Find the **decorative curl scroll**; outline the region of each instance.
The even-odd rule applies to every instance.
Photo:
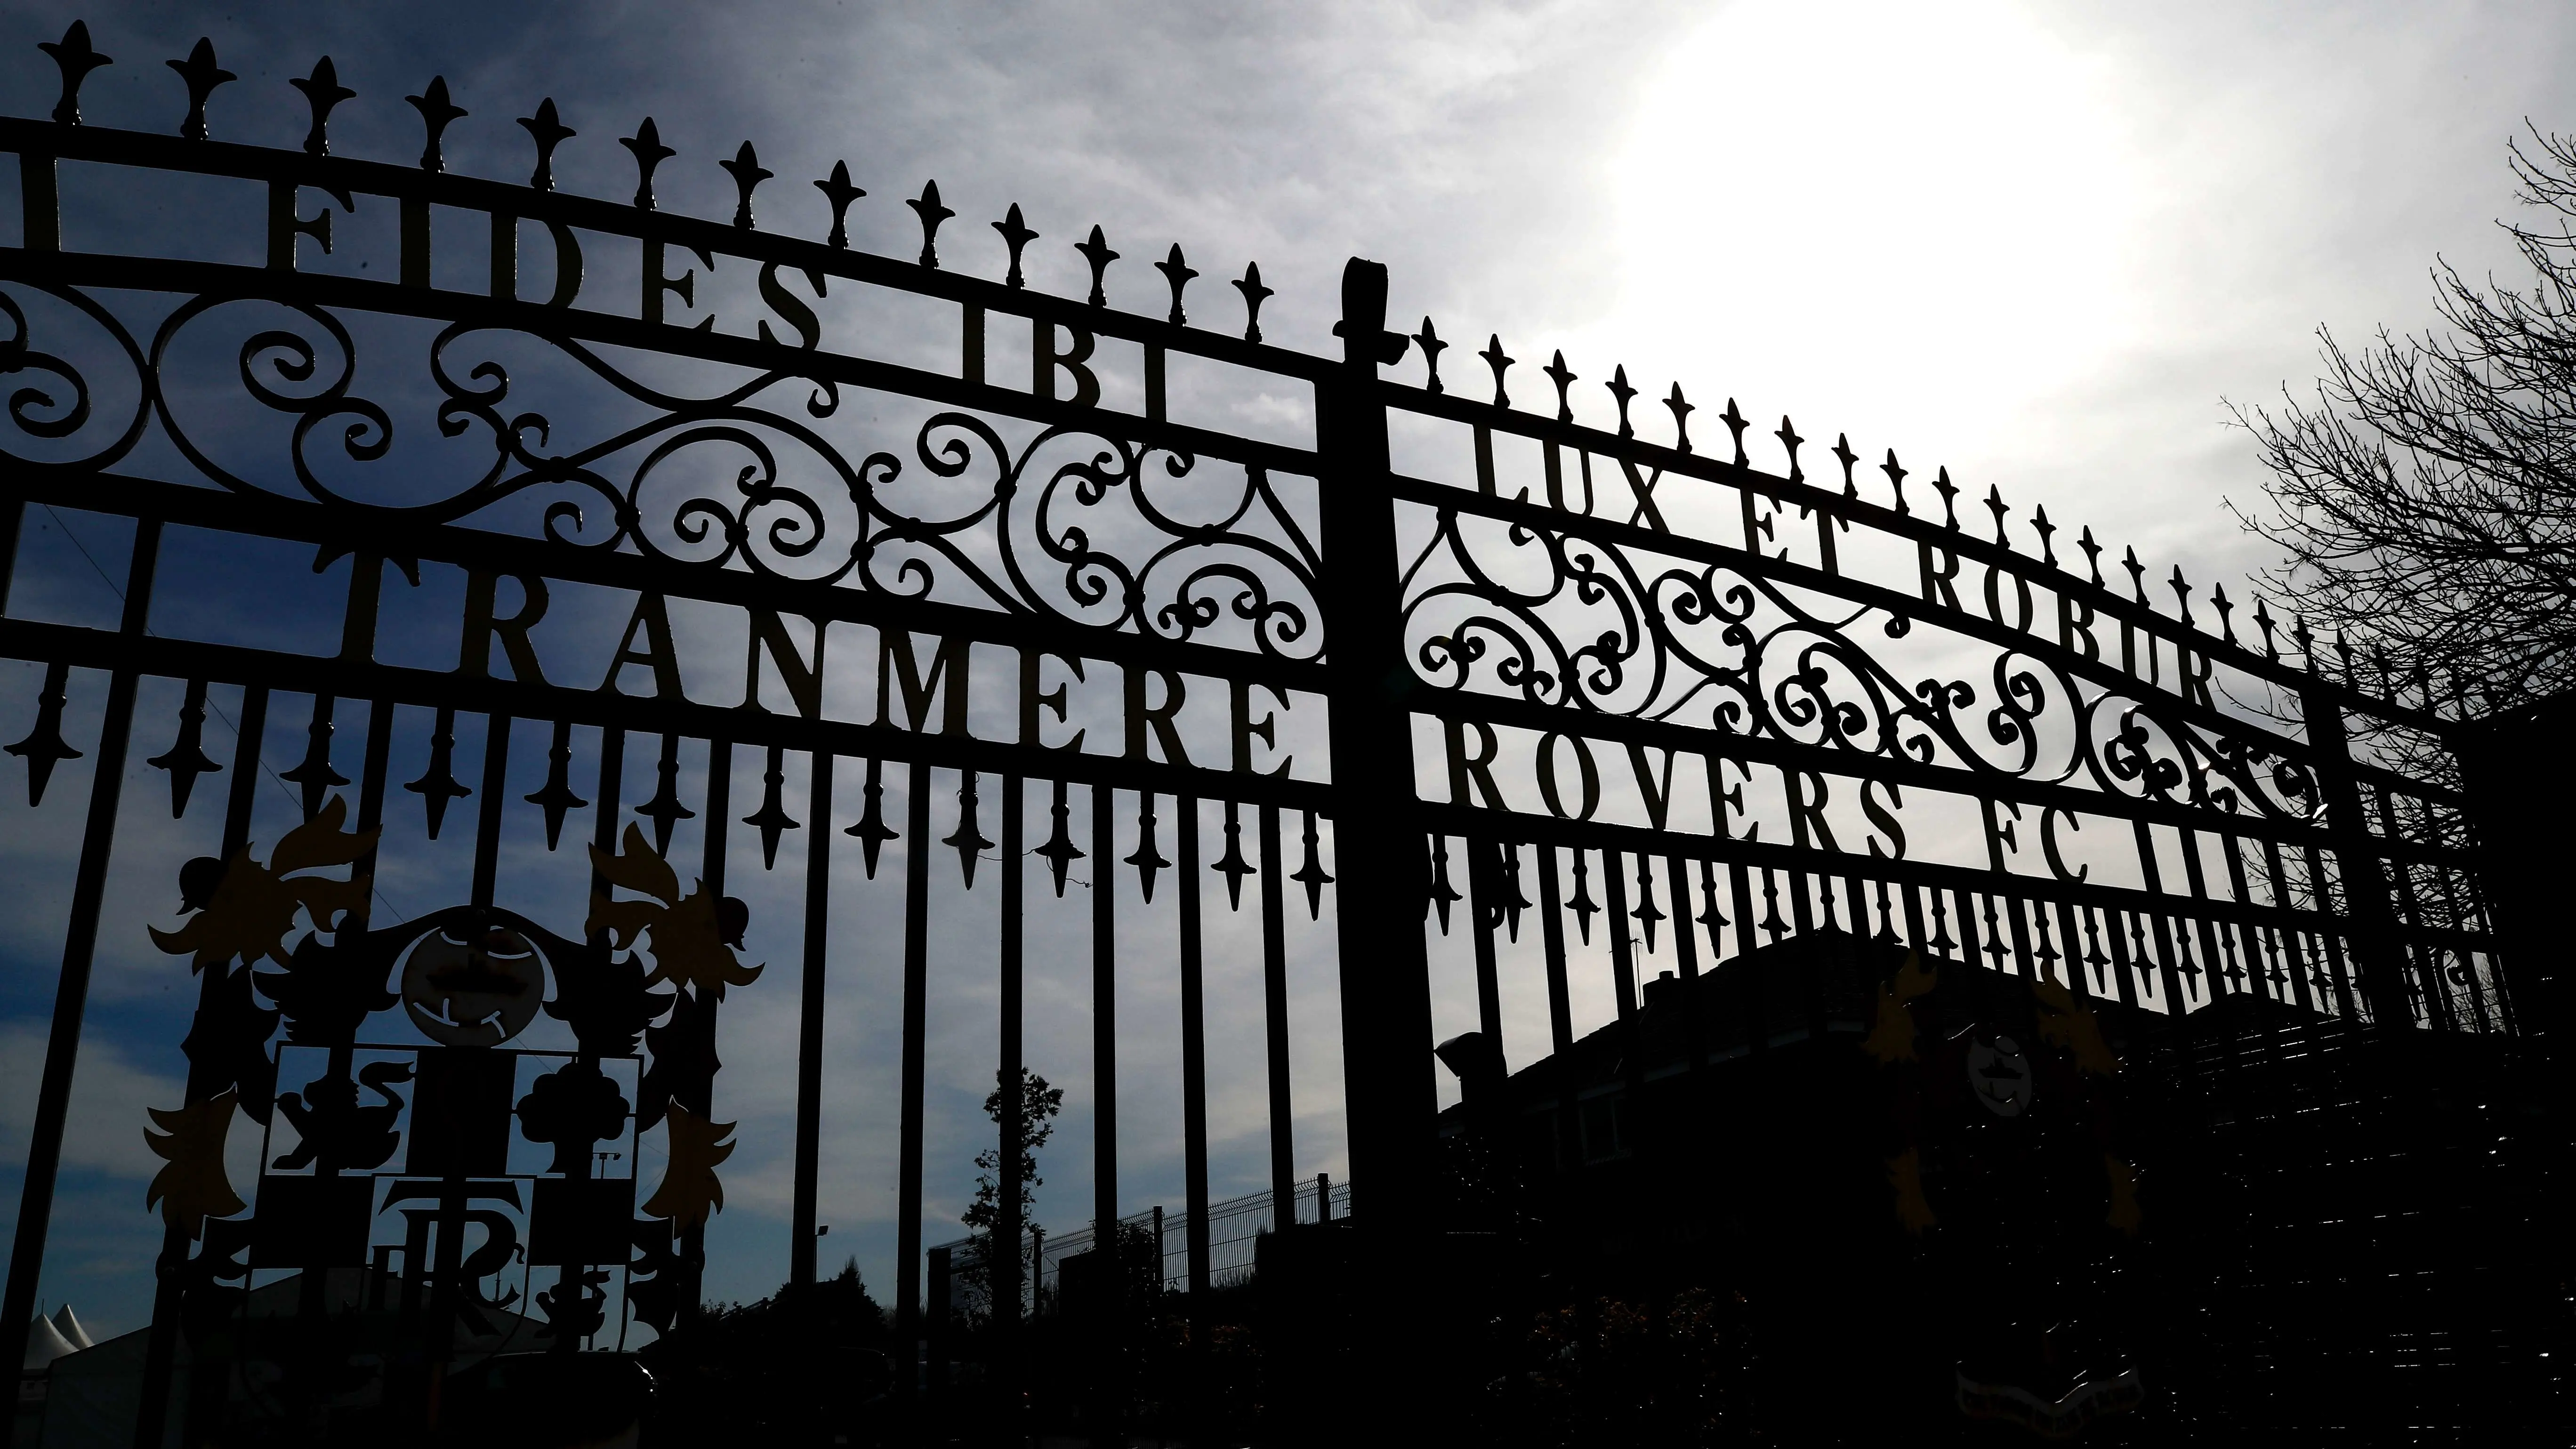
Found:
[[[1984,680],[1938,675],[1907,685],[1865,640],[1873,618],[1887,639],[1912,638],[1919,619],[1864,606],[1833,618],[1763,574],[1719,564],[1690,564],[1565,533],[1440,509],[1405,578],[1404,633],[1418,672],[1436,688],[1499,694],[1567,711],[1696,725],[1728,733],[1958,769],[1968,790],[1980,776],[2089,787],[2116,801],[2152,801],[2301,822],[2313,818],[2315,793],[2306,768],[2260,732],[2213,729],[2165,695],[2121,692],[2040,652],[1982,643]]]
[[[1219,465],[1170,447],[1059,425],[1016,439],[973,413],[939,410],[918,423],[907,449],[851,447],[840,386],[787,368],[721,368],[728,386],[685,392],[574,338],[451,322],[426,341],[426,368],[407,373],[378,335],[393,323],[275,298],[209,293],[182,299],[141,340],[116,313],[76,288],[18,282],[73,309],[108,342],[39,350],[27,308],[0,293],[0,378],[11,378],[0,459],[93,469],[112,467],[153,427],[203,480],[244,495],[289,496],[390,524],[494,523],[529,528],[560,544],[943,601],[1303,659],[1321,656],[1316,547],[1307,524],[1265,467]],[[104,415],[95,371],[130,368],[131,414]],[[604,384],[601,401],[568,409],[530,407],[525,393]]]

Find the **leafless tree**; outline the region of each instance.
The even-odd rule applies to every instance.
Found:
[[[2576,688],[2576,138],[2534,132],[2509,150],[2520,197],[2538,217],[2503,223],[2530,274],[2522,287],[2465,277],[2444,261],[2433,272],[2442,327],[2419,334],[2380,333],[2357,349],[2322,331],[2324,372],[2311,403],[2285,391],[2280,409],[2235,408],[2271,475],[2266,508],[2236,511],[2249,528],[2283,549],[2287,561],[2264,576],[2272,592],[2321,636],[2349,641],[2353,682],[2372,692],[2462,719]],[[2381,732],[2367,743],[2389,762],[2448,774],[2434,741]]]

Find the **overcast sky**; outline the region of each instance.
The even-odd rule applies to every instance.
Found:
[[[452,170],[524,180],[528,146],[513,121],[550,94],[579,133],[557,159],[563,189],[622,198],[633,174],[618,138],[649,112],[679,156],[661,172],[665,208],[721,217],[733,192],[714,162],[748,136],[781,180],[764,193],[763,225],[819,234],[822,206],[803,182],[842,158],[871,195],[852,212],[853,245],[908,256],[919,235],[901,201],[934,176],[961,217],[947,264],[998,276],[1001,246],[981,224],[1016,201],[1044,238],[1030,250],[1032,285],[1076,292],[1083,271],[1069,244],[1096,222],[1131,261],[1113,277],[1113,303],[1158,311],[1160,283],[1141,264],[1177,240],[1212,284],[1254,259],[1278,294],[1263,314],[1272,341],[1325,352],[1344,257],[1390,263],[1396,317],[1433,316],[1459,364],[1491,332],[1530,367],[1563,348],[1588,418],[1609,415],[1597,383],[1620,363],[1650,398],[1678,379],[1694,400],[1883,452],[2136,547],[2152,569],[2231,578],[2268,561],[2222,506],[2259,497],[2263,479],[2225,401],[2262,402],[2314,375],[2315,331],[2425,326],[2437,254],[2474,273],[2511,261],[2492,223],[2514,209],[2504,147],[2525,122],[2576,129],[2575,16],[2551,5],[1832,3],[1296,4],[257,5],[0,6],[0,109],[41,116],[57,85],[36,44],[82,14],[116,64],[87,85],[91,122],[165,131],[182,105],[165,67],[203,32],[243,81],[216,94],[217,135],[292,145],[304,126],[286,81],[327,50],[358,95],[334,123],[340,153],[409,160],[419,124],[400,98],[441,72],[469,114],[448,135]],[[119,1031],[108,1012],[84,1060],[81,1114],[93,1140],[66,1191],[97,1207],[47,1280],[102,1328],[131,1328],[144,1314],[141,1106],[176,1104],[176,1037]],[[784,1143],[745,1149],[710,1291],[754,1296],[783,1276]],[[0,1147],[22,1156],[47,999],[20,979],[0,1020]],[[826,1217],[876,1225],[842,1233],[881,1283],[888,1193],[857,1168],[827,1181]],[[775,1099],[785,1080],[756,1061],[788,1038],[784,980],[725,1052]],[[1087,1202],[1079,1145],[1049,1165],[1049,1200],[1068,1225]],[[14,966],[51,969],[14,934]]]

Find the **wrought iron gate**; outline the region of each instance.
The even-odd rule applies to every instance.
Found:
[[[1481,1030],[1503,1037],[1499,957],[1535,911],[1554,1051],[1572,1044],[1567,985],[1602,915],[1618,1013],[1635,1011],[1644,956],[1689,977],[1793,934],[1878,937],[2169,1015],[2233,997],[2436,1031],[2514,1031],[2453,788],[2348,745],[2351,725],[2441,739],[2456,713],[2435,681],[2395,681],[2268,615],[2077,535],[1904,465],[1608,379],[1390,329],[1385,269],[1347,266],[1334,357],[1264,342],[1257,267],[1212,299],[1177,245],[1144,278],[1093,228],[1084,299],[1028,290],[1020,259],[1039,235],[1011,208],[1002,281],[943,266],[957,214],[924,186],[917,258],[851,250],[847,169],[782,196],[748,142],[723,162],[740,195],[729,223],[657,210],[654,178],[676,153],[643,121],[631,200],[564,195],[551,181],[564,118],[537,106],[527,185],[446,172],[441,137],[462,112],[439,80],[410,98],[427,136],[417,165],[331,155],[332,64],[294,82],[311,114],[300,151],[217,140],[208,105],[229,76],[206,46],[179,62],[175,135],[82,125],[77,97],[100,56],[80,25],[50,51],[65,81],[50,118],[0,120],[20,177],[20,240],[0,257],[9,415],[0,570],[47,508],[128,521],[116,621],[0,617],[0,653],[44,668],[13,709],[32,803],[66,809],[56,767],[86,756],[91,783],[3,1324],[14,1346],[32,1311],[114,840],[151,804],[121,798],[138,709],[183,832],[202,775],[226,771],[220,828],[178,882],[190,912],[163,941],[201,981],[186,1100],[161,1114],[167,1227],[152,1383],[162,1385],[182,1320],[229,1311],[253,1269],[402,1261],[432,1315],[490,1314],[461,1225],[555,1270],[539,1306],[574,1336],[683,1311],[725,1156],[714,1025],[728,992],[800,992],[792,1281],[813,1280],[833,853],[904,853],[902,1012],[899,1335],[921,1314],[923,1017],[936,856],[954,849],[965,885],[999,892],[999,1058],[1017,1074],[1025,892],[1126,865],[1175,892],[1193,1287],[1206,1286],[1206,1062],[1199,1022],[1208,875],[1260,917],[1275,1193],[1295,1192],[1282,980],[1292,897],[1335,931],[1355,1214],[1392,1235],[1425,1223],[1436,1109],[1430,931],[1466,930]],[[171,572],[291,599],[273,542],[346,591],[312,647],[211,640]],[[751,919],[727,894],[738,748],[764,765],[749,825],[770,868],[788,831],[805,841],[802,923]],[[1097,1221],[1118,1218],[1113,984],[1123,961],[1113,891],[1093,891]],[[587,917],[545,919],[504,867],[506,835],[542,826],[546,851],[588,810]],[[372,883],[451,823],[474,842],[466,900],[389,925]],[[263,741],[300,732],[302,827],[260,854],[249,825]],[[1248,428],[1203,405],[1227,380],[1312,399],[1311,426]],[[171,185],[206,208],[192,234],[135,256],[130,204]],[[220,1168],[234,1112],[304,1143],[238,1186]],[[599,1146],[659,1131],[670,1145],[662,1184],[593,1172]],[[686,624],[722,614],[745,681],[683,671]],[[454,663],[379,646],[437,599]],[[571,1032],[564,1052],[509,1052],[539,1006]],[[318,1052],[308,1087],[278,1096],[280,1053]],[[534,749],[548,773],[518,808],[509,763]],[[554,1160],[513,1171],[511,1116]],[[669,854],[682,821],[699,833],[695,877]],[[566,413],[542,400],[586,385],[608,401]],[[757,224],[790,214],[829,232],[815,241]],[[1005,1172],[1001,1233],[1017,1240],[1017,1184]]]

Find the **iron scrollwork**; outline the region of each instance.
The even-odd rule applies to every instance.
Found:
[[[332,309],[283,297],[206,293],[183,298],[141,342],[123,319],[78,288],[20,281],[71,308],[112,345],[76,350],[132,369],[111,410],[68,346],[39,351],[26,309],[0,293],[0,372],[27,378],[9,394],[9,420],[23,441],[0,448],[0,458],[96,471],[122,462],[154,426],[199,477],[238,494],[287,496],[388,524],[437,524],[469,519],[532,527],[559,544],[943,601],[1309,660],[1322,654],[1315,588],[1320,560],[1310,529],[1267,467],[1243,464],[1240,484],[1215,482],[1209,463],[1189,451],[1058,425],[1016,441],[976,414],[939,410],[917,424],[906,455],[847,445],[842,386],[780,365],[704,393],[655,384],[577,338],[449,322],[427,343],[425,380],[393,374],[381,401],[359,387],[372,343]],[[599,403],[538,411],[520,394],[585,380],[607,387]],[[442,443],[399,448],[401,415],[427,413]],[[264,436],[259,419],[284,421],[283,438]]]
[[[2297,822],[2313,818],[2315,794],[2306,766],[2257,734],[2213,731],[2157,695],[2120,693],[2040,651],[1990,645],[1987,681],[1932,675],[1909,685],[1862,640],[1870,622],[1891,640],[1909,637],[1922,619],[1864,604],[1830,617],[1758,570],[1677,561],[1563,532],[1441,509],[1406,574],[1405,634],[1419,673],[1436,688],[1495,693],[1567,711],[1571,728],[1584,713],[1696,725],[1726,733],[1961,770],[1966,789],[1980,776],[2088,786],[2113,800],[2154,801]]]

